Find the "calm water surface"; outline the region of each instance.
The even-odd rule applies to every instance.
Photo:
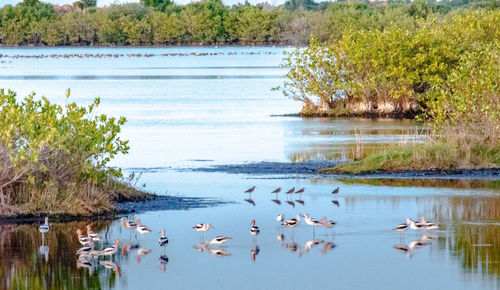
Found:
[[[406,141],[409,137],[421,139],[419,124],[412,121],[354,119],[350,120],[310,119],[270,116],[298,112],[301,105],[270,90],[282,83],[285,71],[279,65],[284,49],[267,47],[179,48],[100,48],[0,49],[0,54],[9,55],[0,59],[0,87],[15,90],[21,97],[34,91],[59,103],[65,103],[65,90],[71,87],[71,100],[88,105],[94,97],[102,97],[100,111],[115,116],[127,116],[128,122],[123,131],[123,137],[130,140],[131,154],[118,158],[113,165],[135,172],[143,170],[142,180],[148,189],[163,194],[218,198],[231,203],[216,207],[181,211],[160,211],[135,215],[154,231],[149,235],[137,237],[121,227],[119,221],[95,221],[92,228],[102,234],[106,246],[118,238],[123,250],[111,259],[119,270],[110,270],[104,267],[110,257],[92,260],[88,268],[78,262],[75,252],[79,247],[75,232],[87,224],[82,222],[54,224],[43,240],[37,225],[0,225],[0,288],[58,288],[179,289],[208,288],[235,289],[403,289],[499,289],[500,282],[500,180],[381,180],[340,179],[302,175],[268,175],[262,176],[192,171],[188,169],[212,165],[269,161],[292,162],[314,159],[349,159],[356,153],[355,134],[361,132],[364,152]],[[306,212],[316,218],[327,217],[338,222],[332,229],[319,228],[315,229],[303,224],[293,230],[279,228],[275,218],[281,212],[288,218]],[[390,230],[408,217],[422,216],[441,224],[441,230],[419,233],[410,230],[402,236]],[[200,247],[200,235],[190,228],[199,222],[215,224],[215,228],[205,234],[205,240],[222,234],[233,238],[222,247]],[[117,57],[11,58],[16,55],[108,54],[124,54]],[[277,197],[269,192],[279,186],[285,189],[306,187],[305,194],[292,196],[278,195],[281,204],[271,201]],[[424,239],[426,245],[409,252],[402,252],[394,247]],[[164,250],[157,243],[161,228],[166,229],[170,242]],[[252,218],[261,227],[261,234],[255,239],[248,233]],[[251,196],[242,192],[253,184],[258,187]],[[342,188],[335,200],[330,193],[337,185]],[[159,261],[160,255],[166,255],[170,261],[164,266]]]

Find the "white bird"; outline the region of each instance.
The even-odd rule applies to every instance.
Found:
[[[332,228],[336,223],[335,221],[331,220],[327,220],[327,218],[326,217],[322,217],[322,219],[320,221],[323,226],[323,227],[328,228]]]
[[[396,232],[403,232],[407,231],[408,227],[408,223],[401,223],[401,224],[394,228],[392,230]]]
[[[414,219],[408,218],[407,217],[407,222],[412,230],[427,230],[438,229],[438,225],[429,222],[425,223],[418,223],[413,220]]]
[[[45,217],[45,222],[44,224],[39,226],[39,231],[43,234],[47,233],[50,229],[50,227],[48,223],[48,217]]]
[[[89,225],[91,224],[87,225],[87,237],[88,237],[93,241],[99,241],[100,243],[101,239],[100,236],[92,231],[91,229],[91,225]]]
[[[309,225],[314,227],[319,226],[323,225],[322,224],[321,222],[313,218],[309,217],[309,214],[307,213],[304,214],[305,220],[305,222]]]
[[[212,225],[210,223],[206,224],[199,223],[201,224],[198,224],[192,227],[194,229],[199,232],[205,232],[209,230]]]
[[[159,244],[160,246],[164,246],[164,245],[168,244],[168,239],[165,234],[165,229],[162,229],[162,235],[159,240]]]
[[[255,220],[252,220],[252,225],[250,231],[251,234],[255,236],[259,234],[260,232],[260,231],[259,227],[255,225]]]
[[[281,223],[282,222],[283,222],[285,218],[284,214],[279,214],[276,218],[277,221]]]
[[[289,227],[293,228],[299,225],[301,220],[301,213],[297,214],[296,218],[293,218],[288,220],[281,225]]]
[[[122,224],[126,229],[132,229],[136,228],[137,224],[135,222],[131,221],[126,221],[125,217],[123,217],[121,218]]]
[[[137,224],[136,228],[137,232],[141,233],[142,234],[150,233],[151,231],[152,230],[147,227],[148,226],[141,225],[140,219],[137,219]]]
[[[232,238],[228,237],[222,236],[218,236],[213,239],[207,242],[207,244],[215,244],[219,245],[224,243],[230,240]]]

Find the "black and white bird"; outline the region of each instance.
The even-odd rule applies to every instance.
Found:
[[[91,224],[87,225],[87,237],[88,237],[93,241],[99,241],[100,243],[101,239],[100,236],[96,233],[91,230],[91,225],[89,225]]]
[[[340,189],[338,186],[337,188],[332,191],[332,194],[338,194]]]
[[[297,214],[296,218],[293,218],[288,220],[281,225],[288,227],[293,228],[299,225],[301,220],[301,214]]]
[[[150,229],[146,226],[141,224],[141,220],[139,219],[137,219],[137,223],[136,228],[137,232],[141,233],[142,234],[150,233],[153,231]]]
[[[406,232],[409,226],[408,223],[401,223],[401,224],[394,228],[392,230],[396,232]]]
[[[159,239],[159,245],[162,247],[166,245],[167,243],[168,245],[168,239],[165,234],[165,229],[162,229],[161,233],[162,233],[161,237]]]
[[[252,225],[250,229],[250,233],[255,236],[257,236],[260,232],[260,231],[259,227],[255,225],[255,220],[252,220]]]
[[[212,225],[210,223],[206,224],[199,223],[201,224],[198,224],[192,227],[194,229],[199,232],[205,232],[209,230]]]
[[[304,187],[300,189],[295,192],[295,193],[299,194],[304,193],[305,189]]]
[[[276,218],[277,221],[281,223],[282,222],[283,222],[285,218],[284,214],[279,214]]]
[[[295,192],[295,187],[292,187],[291,189],[286,192],[286,194],[291,194]]]

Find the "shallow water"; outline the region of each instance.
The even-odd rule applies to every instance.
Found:
[[[113,164],[133,172],[144,171],[141,180],[151,190],[161,194],[201,197],[213,197],[232,202],[221,206],[189,210],[149,212],[136,215],[154,232],[137,237],[121,227],[119,221],[99,221],[92,224],[109,245],[118,237],[122,250],[128,244],[139,246],[110,259],[119,267],[119,271],[109,270],[99,263],[110,257],[91,260],[92,268],[79,267],[75,253],[79,246],[75,232],[87,224],[82,222],[54,224],[43,240],[35,225],[0,225],[0,288],[105,288],[136,289],[144,287],[186,289],[200,288],[245,289],[289,288],[294,289],[328,288],[351,289],[498,289],[500,285],[500,184],[498,180],[341,179],[306,175],[253,175],[192,171],[188,169],[213,165],[267,161],[292,162],[313,159],[351,158],[356,152],[355,132],[362,132],[363,149],[367,151],[403,141],[420,128],[414,121],[352,119],[348,120],[312,119],[270,116],[298,112],[300,105],[269,90],[282,83],[284,71],[278,66],[284,49],[266,47],[180,48],[114,48],[0,49],[0,54],[27,55],[77,53],[158,54],[154,57],[6,59],[8,63],[0,64],[0,87],[14,89],[20,96],[35,91],[63,103],[65,89],[72,88],[72,100],[87,104],[96,96],[102,97],[100,111],[116,116],[124,115],[129,120],[123,131],[123,138],[130,139],[131,153],[118,159]],[[306,212],[318,219],[325,216],[338,222],[332,229],[318,228],[314,230],[304,223],[292,231],[279,228],[275,218],[281,212],[288,218]],[[422,215],[442,225],[440,230],[421,233],[409,231],[401,235],[390,230],[408,217],[417,218]],[[190,227],[201,222],[216,226],[204,235],[205,240],[221,234],[233,238],[222,247],[213,246],[210,250],[197,245],[202,237]],[[271,201],[277,197],[269,192],[280,186],[284,190],[305,187],[305,194],[288,196],[282,193],[278,196],[281,204]],[[408,253],[393,248],[417,240],[425,240],[427,244]],[[169,243],[163,250],[158,245],[159,231],[166,228]],[[249,233],[252,218],[261,227],[261,234],[255,240]],[[217,52],[219,55],[193,56],[191,52]],[[242,192],[253,184],[258,187],[251,196]],[[216,256],[214,249],[225,249],[229,256]],[[169,262],[163,268],[158,259],[164,253]],[[336,199],[329,193],[338,186],[342,189]],[[152,249],[149,254],[138,256],[139,248]],[[189,56],[159,56],[178,51]],[[310,246],[312,239],[320,240],[318,245]],[[279,234],[285,235],[283,242],[276,239]]]

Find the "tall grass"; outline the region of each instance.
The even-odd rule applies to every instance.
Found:
[[[426,135],[423,142],[419,142],[415,134],[404,137],[400,143],[381,152],[369,155],[363,159],[349,163],[341,164],[335,167],[323,170],[323,172],[332,173],[348,173],[352,174],[385,171],[394,172],[420,170],[426,170],[449,171],[460,169],[500,168],[500,142],[493,140],[487,143],[482,136],[469,130],[460,130],[464,128],[450,127],[438,136],[430,134]]]

